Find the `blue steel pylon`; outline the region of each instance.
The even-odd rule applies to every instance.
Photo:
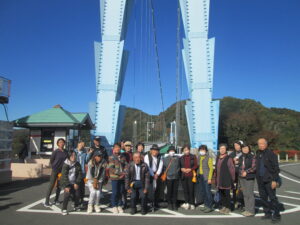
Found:
[[[209,13],[210,0],[180,0],[180,5],[184,28],[186,38],[183,41],[184,48],[182,51],[186,77],[190,98],[187,102],[185,107],[186,111],[190,140],[192,147],[196,148],[205,143],[210,149],[216,150],[218,142],[219,105],[219,100],[212,101],[213,81],[214,55],[215,38],[208,39]]]
[[[218,134],[219,112],[219,101],[212,101],[213,74],[214,58],[214,39],[208,39],[209,4],[211,0],[179,0],[186,38],[183,40],[184,48],[182,52],[190,98],[187,102],[186,107],[186,111],[190,140],[192,147],[197,147],[201,144],[207,144],[209,148],[217,150]],[[122,123],[122,113],[120,113],[120,99],[122,91],[123,81],[129,53],[123,50],[128,19],[133,0],[100,0],[101,20],[101,31],[102,43],[95,42],[95,61],[97,97],[95,116],[95,124],[96,126],[95,135],[103,136],[107,141],[111,146],[119,137]]]

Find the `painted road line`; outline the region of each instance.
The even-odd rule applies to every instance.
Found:
[[[290,163],[292,164],[287,164],[279,165],[279,167],[284,167],[289,166],[300,165],[300,163]]]
[[[288,196],[277,194],[276,195],[277,197],[288,198],[286,199],[300,200],[300,198]],[[254,193],[260,193],[258,191],[254,191]]]
[[[167,209],[160,209],[161,211],[174,215],[182,215],[180,216],[184,215],[184,214],[177,212]]]
[[[291,181],[295,182],[300,184],[300,181],[298,180],[296,180],[292,178],[286,176],[281,173],[279,173],[280,176]]]
[[[284,191],[288,193],[296,194],[300,195],[300,192],[288,191]]]

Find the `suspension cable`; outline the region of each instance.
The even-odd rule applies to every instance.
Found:
[[[163,125],[162,123],[163,135],[163,141],[166,134],[166,127],[165,114],[165,110],[163,97],[163,93],[161,77],[160,66],[158,50],[157,39],[156,26],[154,17],[154,13],[153,0],[149,0],[149,4],[151,12],[152,27],[154,43],[155,51],[156,62],[158,79],[159,81],[160,94],[162,111],[162,119]]]
[[[180,9],[179,0],[178,0],[177,15],[177,31],[176,50],[176,120],[175,118],[176,124],[176,130],[175,137],[176,143],[175,141],[176,146],[177,146],[179,142],[180,132],[180,102],[181,98],[180,85],[180,44],[180,28],[181,20],[180,22],[181,16]]]

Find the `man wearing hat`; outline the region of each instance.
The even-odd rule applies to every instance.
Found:
[[[167,175],[167,181],[166,179],[167,189],[167,195],[168,209],[171,210],[178,210],[177,203],[177,197],[179,181],[180,167],[180,161],[179,157],[174,154],[176,154],[176,150],[175,146],[170,146],[168,150],[168,155],[164,158],[163,162],[164,170]]]
[[[153,144],[149,152],[144,158],[144,162],[148,165],[149,169],[150,177],[149,194],[152,201],[153,207],[153,211],[160,206],[158,206],[159,192],[159,187],[161,183],[159,178],[162,172],[163,166],[163,162],[159,153],[160,150],[158,146],[159,145]]]
[[[103,157],[107,162],[108,160],[108,156],[107,151],[104,146],[101,145],[101,138],[99,136],[95,136],[93,140],[93,146],[90,148],[89,153],[89,158],[90,160],[93,156],[94,152],[98,151],[102,153]]]

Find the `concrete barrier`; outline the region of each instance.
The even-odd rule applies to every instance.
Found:
[[[50,167],[50,159],[25,159],[25,162],[28,163],[33,163],[42,164],[44,168]]]
[[[38,163],[13,163],[11,164],[12,176],[14,178],[38,178],[42,177],[43,173],[43,165]]]

